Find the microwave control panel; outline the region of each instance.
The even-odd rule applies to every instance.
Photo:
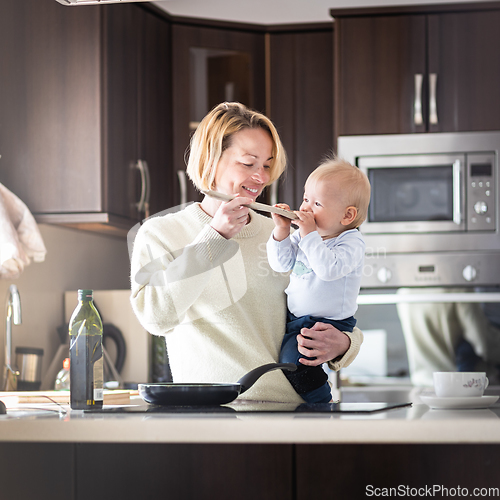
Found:
[[[493,231],[496,229],[497,197],[496,192],[495,163],[496,160],[494,152],[490,154],[467,154],[467,178],[466,189],[467,211],[467,231]]]

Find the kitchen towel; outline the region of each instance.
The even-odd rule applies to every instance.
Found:
[[[25,204],[14,194],[0,183],[0,278],[7,279],[17,278],[31,261],[40,262],[45,261],[46,249],[35,219]]]

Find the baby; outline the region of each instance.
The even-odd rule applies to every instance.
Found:
[[[272,269],[278,272],[292,271],[289,285],[286,290],[288,309],[287,328],[281,347],[280,362],[295,363],[299,368],[294,372],[284,372],[294,388],[307,403],[326,403],[331,401],[331,392],[327,376],[321,366],[306,366],[298,360],[304,356],[298,352],[297,337],[302,328],[310,328],[317,322],[329,323],[342,331],[352,332],[356,322],[353,316],[357,308],[357,301],[364,261],[365,243],[357,228],[366,218],[370,197],[370,185],[366,175],[356,167],[341,159],[334,157],[326,160],[310,174],[305,184],[303,201],[299,210],[295,212],[299,218],[292,222],[300,229],[290,234],[291,220],[273,213],[275,227],[267,245],[268,260]],[[277,204],[279,208],[289,209],[287,204]]]

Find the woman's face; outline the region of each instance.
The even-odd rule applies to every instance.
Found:
[[[215,178],[215,187],[217,191],[231,195],[237,194],[251,198],[256,199],[270,180],[270,166],[272,158],[273,142],[268,132],[261,128],[243,129],[232,136],[231,145],[224,151],[219,161]]]

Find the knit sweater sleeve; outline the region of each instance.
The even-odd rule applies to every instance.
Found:
[[[182,323],[188,311],[208,285],[212,277],[211,271],[231,258],[238,251],[239,245],[234,241],[225,239],[209,225],[205,225],[191,242],[187,238],[182,247],[175,249],[169,248],[166,228],[161,227],[157,220],[149,224],[144,224],[136,237],[131,260],[131,301],[132,307],[141,324],[151,333],[157,335],[164,334]]]
[[[328,365],[332,370],[337,371],[350,365],[354,360],[358,354],[362,343],[364,338],[362,332],[359,328],[355,327],[352,332],[343,332],[349,337],[350,341],[350,347],[342,357],[328,362]]]

